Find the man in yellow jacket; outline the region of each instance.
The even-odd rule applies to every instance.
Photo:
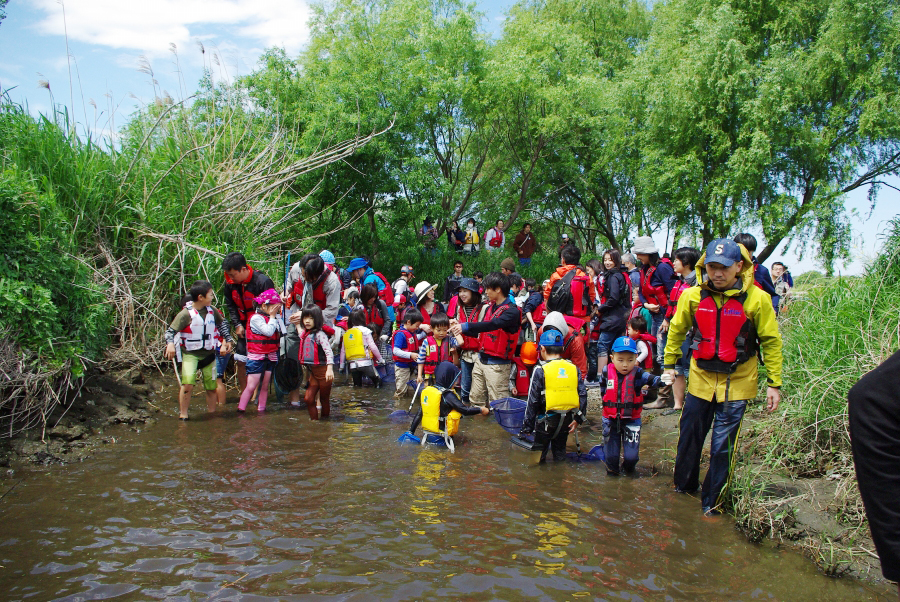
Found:
[[[722,503],[732,470],[733,456],[747,402],[756,398],[758,377],[758,352],[762,355],[767,371],[767,411],[775,412],[781,400],[782,342],[770,296],[754,284],[753,264],[747,249],[730,239],[718,239],[711,242],[696,266],[699,285],[686,290],[680,297],[675,314],[671,320],[665,352],[663,381],[673,382],[675,375],[674,366],[681,353],[681,344],[693,328],[692,356],[688,389],[682,414],[674,475],[675,489],[680,492],[692,492],[698,489],[702,446],[711,427],[710,466],[702,486],[701,500],[704,513],[716,514]]]

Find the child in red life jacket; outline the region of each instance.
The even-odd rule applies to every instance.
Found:
[[[458,364],[458,345],[456,339],[448,334],[450,323],[449,318],[446,313],[440,312],[432,315],[430,324],[432,333],[427,335],[422,341],[417,358],[418,370],[416,382],[420,384],[424,382],[429,385],[434,383],[434,375],[435,369],[440,362],[449,361]]]
[[[242,392],[237,411],[244,412],[255,390],[259,387],[258,404],[258,411],[263,412],[266,407],[269,385],[278,356],[280,337],[284,330],[280,315],[282,308],[282,299],[274,289],[268,289],[253,299],[257,306],[255,312],[249,320],[246,332],[247,346],[247,386]]]
[[[395,398],[400,398],[408,392],[408,382],[412,378],[418,356],[419,346],[419,341],[425,337],[425,333],[420,331],[422,316],[418,309],[410,306],[403,315],[403,326],[394,333],[392,354],[395,365]]]
[[[627,473],[632,473],[639,459],[639,447],[644,386],[659,387],[662,382],[659,376],[655,376],[637,366],[638,350],[637,342],[629,337],[619,337],[612,346],[612,357],[604,372],[601,382],[603,413],[602,418],[605,456],[608,475],[619,475],[620,453],[624,452],[623,470]]]
[[[381,381],[374,363],[382,363],[383,358],[373,336],[372,330],[366,326],[367,317],[365,308],[358,306],[350,313],[348,321],[349,328],[343,334],[339,365],[343,365],[346,360],[355,387],[362,386],[362,376],[369,376],[376,388],[380,388]]]
[[[299,350],[299,362],[309,371],[309,382],[304,399],[311,420],[328,417],[330,413],[330,395],[334,379],[333,366],[333,355],[330,339],[322,330],[324,319],[322,311],[317,305],[309,304],[302,309],[300,321],[303,330],[300,335]],[[318,394],[321,414],[318,410],[316,400]]]
[[[648,324],[643,316],[639,315],[628,321],[627,335],[637,343],[638,352],[636,364],[649,372],[654,369],[653,353],[653,349],[656,344],[657,339],[648,333]]]
[[[527,397],[530,383],[531,376],[538,359],[538,348],[536,343],[532,341],[527,341],[522,344],[519,356],[513,358],[513,362],[510,374],[509,388],[511,396],[523,398]]]
[[[228,324],[219,313],[211,305],[214,296],[212,285],[206,281],[195,281],[189,291],[191,303],[178,313],[165,334],[166,342],[165,357],[170,360],[181,354],[182,366],[181,386],[179,396],[179,415],[182,420],[188,420],[188,412],[197,370],[201,370],[208,409],[211,413],[217,409],[216,381],[213,377],[213,367],[216,357],[215,350],[218,344],[217,335],[224,339],[220,353],[226,355],[230,352],[233,342]],[[176,334],[180,339],[176,350]]]

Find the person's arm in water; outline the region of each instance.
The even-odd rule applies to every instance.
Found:
[[[446,403],[451,409],[456,411],[465,416],[472,416],[480,414],[485,416],[489,414],[490,410],[487,406],[469,405],[465,405],[458,396],[455,391],[449,390],[444,393],[442,397],[442,402]]]

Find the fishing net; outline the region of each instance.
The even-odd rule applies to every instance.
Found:
[[[515,435],[519,433],[523,426],[527,403],[522,400],[508,397],[489,402],[494,414],[499,425],[508,432]]]

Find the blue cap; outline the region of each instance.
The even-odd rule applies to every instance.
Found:
[[[542,346],[563,346],[564,342],[563,334],[558,330],[554,328],[546,328],[540,336],[539,344]]]
[[[361,257],[352,259],[348,266],[348,271],[352,272],[358,269],[368,267],[369,263],[366,259]]]
[[[616,339],[613,344],[612,349],[613,352],[629,352],[637,354],[638,352],[636,341],[629,337],[624,336]]]
[[[743,259],[739,244],[730,239],[721,238],[712,241],[706,248],[706,256],[704,260],[704,265],[715,263],[728,267]]]
[[[335,265],[335,257],[333,253],[328,250],[324,250],[319,253],[319,257],[322,258],[324,263]]]

